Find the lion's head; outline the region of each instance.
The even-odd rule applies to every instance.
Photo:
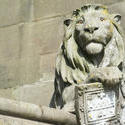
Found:
[[[101,52],[106,44],[110,41],[113,35],[113,25],[111,21],[112,19],[111,15],[109,15],[105,7],[101,6],[85,6],[81,8],[81,11],[78,11],[77,9],[78,14],[76,19],[75,22],[76,23],[74,35],[75,40],[77,41],[79,45],[82,49],[87,51],[87,53],[92,54],[97,54]],[[120,20],[120,16],[118,15],[112,18],[116,19],[114,18],[119,18]]]
[[[74,60],[75,63],[75,55],[76,57],[78,52],[84,56],[84,52],[85,53],[91,56],[92,55],[96,55],[102,53],[102,56],[106,57],[106,53],[112,56],[113,61],[110,61],[108,65],[109,65],[114,62],[115,65],[118,65],[123,58],[124,48],[123,38],[120,30],[121,30],[119,25],[121,18],[122,17],[118,14],[110,14],[105,6],[99,5],[86,5],[82,7],[81,8],[74,11],[73,12],[72,18],[70,19],[65,20],[64,23],[66,26],[66,32],[64,42],[65,49],[66,49],[64,53],[65,54],[70,57],[69,58],[70,62],[71,62]],[[110,49],[115,52],[109,53],[108,53]],[[105,61],[104,57],[103,60],[100,65],[102,65],[103,61],[104,63]],[[119,58],[119,59],[114,60],[115,56]],[[120,58],[118,57],[119,55],[120,57]],[[117,45],[112,45],[115,44]],[[116,53],[115,55],[113,54]],[[71,51],[72,49],[72,53]]]

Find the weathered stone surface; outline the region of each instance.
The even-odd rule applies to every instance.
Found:
[[[15,88],[14,86],[18,86],[20,84],[12,84],[14,88],[2,89],[0,89],[0,97],[4,97],[6,98],[13,99],[17,100],[22,101],[33,103],[40,105],[46,105],[48,106],[50,102],[53,92],[54,83],[53,78],[54,80],[54,65],[55,59],[54,61],[56,54],[50,54],[48,55],[47,56],[49,58],[45,58],[46,56],[42,56],[41,59],[42,60],[41,63],[41,77],[40,81],[30,85],[31,84],[18,87]],[[1,84],[1,88],[3,87]],[[18,83],[17,81],[19,80],[15,81]]]
[[[31,7],[30,4],[31,6],[30,2],[31,4],[30,0],[11,0],[13,1],[8,0],[4,0],[4,3],[3,0],[0,0],[0,23],[1,21],[0,25],[1,27],[6,26],[17,24],[25,21],[28,21],[30,17],[30,11]]]
[[[9,27],[3,28],[0,29],[0,70],[0,88],[6,88],[13,87],[17,85],[21,85],[27,83],[32,83],[39,79],[38,74],[39,76],[39,68],[40,60],[37,51],[38,49],[36,43],[32,41],[32,35],[31,33],[32,31],[30,27],[30,24],[20,24],[18,25],[14,25]]]
[[[14,90],[13,88],[9,88],[7,89],[0,89],[0,97],[4,98],[13,99],[14,99],[12,93]]]
[[[22,38],[20,43],[20,47],[21,55],[19,63],[20,73],[19,71],[20,77],[19,82],[20,84],[18,85],[33,83],[37,81],[40,77],[39,75],[40,65],[40,59],[39,50],[39,46],[35,40],[34,42],[33,32],[33,28],[34,28],[32,23],[26,23],[24,27],[22,27]]]
[[[20,37],[21,39],[20,34],[21,34],[20,27],[22,25],[14,25],[16,26],[12,26],[4,28],[0,28],[0,61],[1,59],[0,64],[0,88],[5,88],[13,86],[17,83],[17,81],[19,78],[19,67],[18,69],[19,65],[20,48],[19,44],[20,46]]]
[[[41,80],[37,82],[36,83],[27,85],[19,86],[15,88],[1,89],[0,90],[0,97],[11,99],[18,100],[18,101],[22,101],[32,103],[39,105],[44,105],[49,106],[50,101],[52,97],[54,89],[54,76],[53,79],[47,81],[43,81],[43,79],[39,79]]]
[[[80,0],[76,0],[78,1],[74,0],[67,0],[69,1],[65,0],[55,0],[54,1],[52,0],[47,1],[45,0],[38,1],[40,0],[34,0],[34,18],[37,19],[38,19],[42,17],[42,18],[45,17],[43,18],[49,17],[53,17],[55,16],[64,14],[71,11],[81,5],[82,1]]]
[[[56,1],[50,0],[49,1],[43,0],[14,0],[12,1],[8,0],[4,0],[4,2],[1,0],[0,1],[0,23],[1,21],[0,26],[5,26],[17,24],[23,22],[28,22],[32,20],[39,20],[41,18],[53,17],[58,15],[65,15],[65,14],[70,12],[76,8],[78,8],[82,5],[86,3],[97,3],[110,4],[118,2],[123,0],[103,0],[83,0],[54,0]]]
[[[46,80],[52,80],[54,78],[55,72],[54,73],[55,69],[55,62],[57,54],[58,53],[54,53],[50,54],[52,53],[49,54],[41,55],[40,72],[41,79]]]
[[[54,89],[53,80],[49,81],[43,81],[45,82],[41,81],[37,82],[31,85],[26,85],[19,87],[14,90],[13,89],[12,96],[15,100],[27,102],[32,103],[39,105],[44,105],[49,106],[50,101],[54,90],[52,89]]]
[[[52,17],[59,15],[63,15],[72,11],[77,8],[81,7],[83,4],[88,3],[97,3],[106,4],[110,4],[122,1],[124,0],[109,0],[111,1],[107,0],[76,0],[78,1],[74,0],[53,0],[55,1],[51,0],[48,1],[44,0],[34,0],[34,20],[39,20],[39,18],[43,18]]]
[[[32,24],[32,40],[35,44],[36,42],[40,48],[39,50],[39,54],[43,55],[44,54],[55,52],[56,52],[58,47],[59,47],[60,42],[62,41],[63,35],[63,18],[61,17],[56,17],[58,18],[54,18],[52,19],[46,20],[35,22]]]
[[[96,3],[99,4],[97,3],[102,4],[108,5],[116,3],[123,1],[124,0],[84,0],[86,1],[82,0],[84,3],[93,3],[94,4]]]
[[[0,115],[0,125],[50,125],[50,124],[38,122],[28,120],[17,118],[6,116]]]
[[[119,13],[122,17],[121,21],[121,25],[125,32],[125,24],[124,26],[125,18],[125,1],[122,2],[116,3],[110,6],[109,7],[111,11],[111,12],[115,13]]]
[[[20,0],[14,0],[13,2],[9,0],[5,0],[4,2],[1,0],[0,1],[0,23],[1,21],[0,26],[2,26],[9,25],[17,23],[21,21],[21,13],[20,9],[21,5],[20,4]]]

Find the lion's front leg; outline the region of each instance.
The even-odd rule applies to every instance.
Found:
[[[71,85],[67,87],[66,87],[63,92],[62,96],[64,104],[63,108],[62,109],[62,110],[67,111],[73,113],[75,112],[75,107],[74,109],[75,103],[75,85]]]
[[[107,86],[113,86],[121,82],[123,75],[121,71],[116,67],[104,67],[102,68],[101,66],[100,68],[96,68],[91,71],[88,76],[87,81],[89,83],[96,82],[100,82]]]

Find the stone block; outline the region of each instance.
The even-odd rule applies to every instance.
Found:
[[[20,49],[20,45],[19,47],[20,43],[20,28],[19,28],[20,26],[15,25],[13,26],[12,26],[4,28],[0,28],[0,88],[6,88],[14,86],[19,82],[17,82],[19,78],[19,61]]]
[[[12,95],[15,100],[27,102],[32,103],[39,105],[44,105],[49,106],[50,101],[52,97],[54,89],[54,84],[53,80],[44,81],[40,80],[40,81],[30,85],[26,85],[22,86],[19,87],[14,90],[13,89]]]
[[[23,22],[28,21],[30,17],[31,5],[31,0],[6,0],[2,1],[4,0],[0,0],[0,27],[3,27],[17,24]]]
[[[20,0],[14,0],[12,1],[8,0],[4,0],[4,3],[3,0],[0,0],[0,23],[1,21],[0,26],[2,26],[9,25],[19,23],[21,20],[21,14],[20,7],[21,9]]]
[[[125,1],[124,1],[122,2],[121,2],[114,4],[110,6],[109,7],[111,12],[115,14],[120,14],[122,16],[121,21],[121,25],[125,33],[125,24],[124,26],[125,18]]]
[[[53,18],[48,20],[38,21],[39,22],[34,22],[32,26],[32,39],[34,43],[38,44],[40,48],[39,50],[39,54],[41,55],[49,53],[57,52],[57,48],[58,49],[60,44],[62,41],[64,33],[62,32],[64,31],[63,28],[63,22],[64,18],[62,17],[56,17],[58,18]]]
[[[20,54],[19,69],[20,69],[19,72],[20,76],[19,81],[19,85],[28,84],[36,82],[40,77],[39,73],[40,67],[40,57],[39,50],[40,48],[36,41],[34,41],[33,34],[33,29],[34,31],[33,27],[34,28],[32,23],[27,23],[22,27],[21,31],[22,29],[22,34],[19,35],[23,35],[22,36],[20,44],[21,54],[20,52],[21,56]]]
[[[34,20],[39,20],[41,18],[55,17],[56,16],[64,15],[71,12],[75,9],[78,8],[87,3],[87,4],[90,3],[95,3],[93,4],[98,3],[105,4],[107,5],[122,1],[124,0],[53,0],[55,1],[51,0],[47,1],[48,0],[34,0],[34,5],[33,3],[34,7],[33,6],[34,10]]]
[[[53,0],[55,1],[51,0],[48,1],[44,0],[34,0],[34,19],[37,20],[42,17],[42,18],[53,17],[58,15],[62,15],[66,13],[71,11],[81,5],[82,1],[81,3],[81,0],[76,0],[78,1],[74,0]]]
[[[2,98],[13,99],[12,94],[12,93],[14,89],[13,88],[9,88],[7,89],[0,89],[0,97]]]
[[[32,41],[32,37],[31,33],[32,33],[31,25],[29,24],[25,24],[21,23],[23,24],[15,25],[3,28],[0,28],[0,69],[0,88],[8,88],[13,87],[17,85],[32,83],[39,79],[39,74],[40,60],[39,56],[40,57],[37,52],[38,51],[37,44]]]
[[[24,22],[29,22],[33,20],[37,21],[38,20],[42,18],[56,17],[57,16],[65,15],[68,13],[69,13],[75,9],[81,7],[83,4],[88,3],[100,3],[108,5],[114,3],[119,2],[124,0],[100,0],[76,0],[54,0],[56,1],[50,0],[49,1],[43,0],[11,0],[13,1],[7,0],[0,0],[0,23],[0,27],[3,27],[13,25]]]
[[[84,4],[85,3],[86,4],[87,2],[87,4],[89,3],[96,4],[94,3],[99,4],[110,5],[116,3],[123,1],[124,0],[82,0]]]

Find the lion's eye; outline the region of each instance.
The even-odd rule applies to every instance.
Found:
[[[103,21],[106,19],[104,17],[100,17],[100,20]]]
[[[76,23],[82,24],[83,22],[83,20],[80,20]]]

